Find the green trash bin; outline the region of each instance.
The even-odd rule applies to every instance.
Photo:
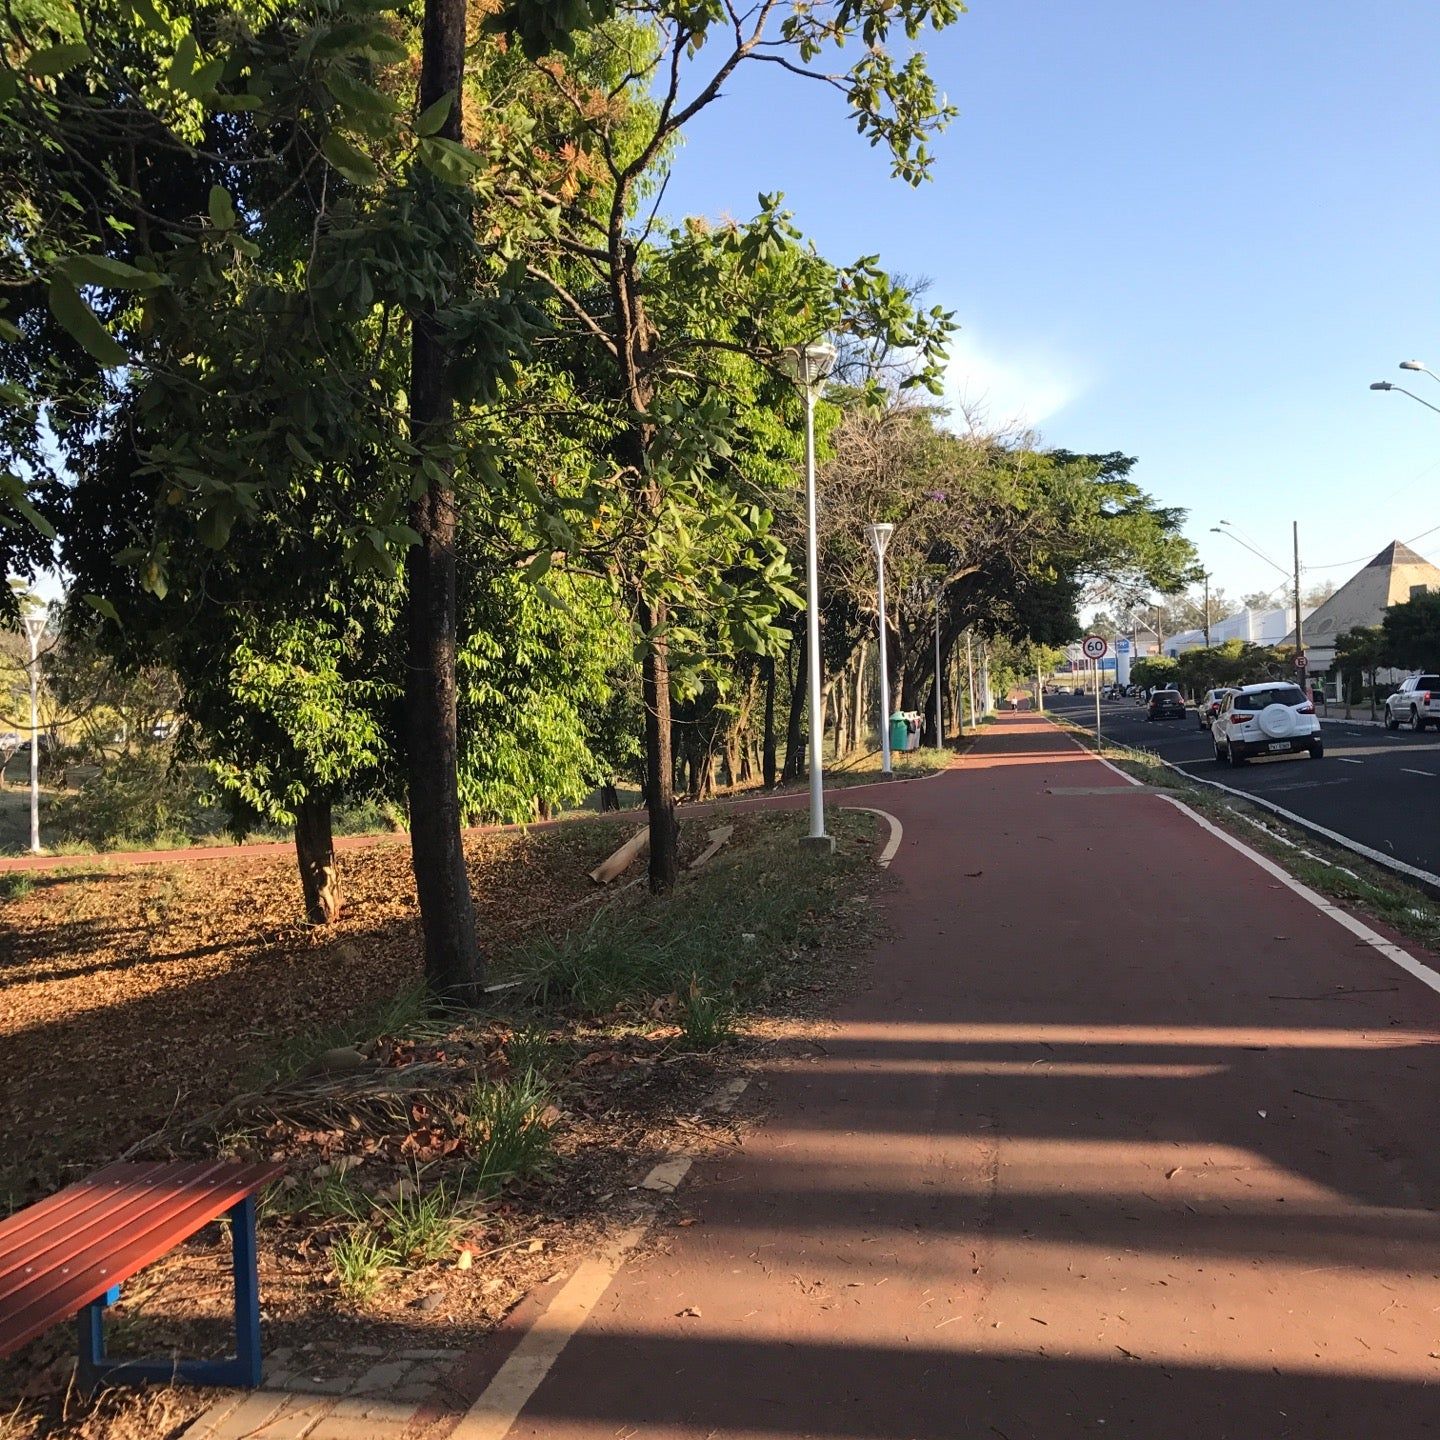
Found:
[[[903,752],[908,748],[909,740],[909,724],[907,716],[903,713],[897,712],[890,717],[889,725],[890,747],[892,752]]]

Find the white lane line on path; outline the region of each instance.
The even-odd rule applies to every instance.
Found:
[[[1175,797],[1162,793],[1161,798],[1186,814],[1198,825],[1247,858],[1286,887],[1433,991],[1440,995],[1440,973],[1416,959],[1408,952],[1350,914],[1332,904],[1317,892],[1297,880],[1276,863],[1225,831]]]
[[[1148,756],[1196,783],[1216,789],[1260,807],[1303,829],[1320,836],[1381,866],[1405,875],[1440,892],[1440,876],[1386,854],[1252,792],[1244,790],[1183,770],[1177,765],[1152,752],[1147,752]],[[1084,746],[1070,734],[1062,731],[1081,750],[1136,786],[1144,783],[1129,776]]]
[[[1401,767],[1403,773],[1407,773],[1434,778],[1436,777],[1437,772]]]
[[[1356,759],[1345,757],[1335,757],[1342,763],[1346,763],[1354,765],[1360,765],[1364,763],[1363,761]]]
[[[599,1254],[584,1261],[528,1331],[451,1434],[450,1440],[503,1440],[572,1337],[578,1332],[595,1308],[626,1259],[651,1225],[648,1219],[624,1232]]]
[[[888,868],[899,848],[903,834],[902,822],[892,813],[877,808],[858,806],[842,806],[840,809],[872,814],[883,818],[889,823],[889,837],[878,859],[878,863],[881,868]]]
[[[1282,868],[1237,838],[1232,836],[1175,797],[1155,792],[1236,851],[1244,855],[1269,874],[1436,993],[1440,993],[1440,974],[1422,963],[1353,916],[1329,903],[1323,896],[1293,878]],[[1142,783],[1068,736],[1079,749],[1138,787]],[[1323,829],[1266,802],[1260,801],[1267,807],[1312,828]],[[1203,781],[1249,801],[1258,798],[1213,782]],[[1322,832],[1353,848],[1364,849],[1353,842],[1326,830]],[[1440,884],[1440,879],[1407,866],[1412,872]],[[1402,863],[1379,857],[1394,866]]]

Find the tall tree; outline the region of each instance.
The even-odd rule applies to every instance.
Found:
[[[614,368],[616,479],[647,538],[663,531],[679,494],[694,491],[695,466],[681,467],[673,459],[723,448],[727,423],[716,385],[702,387],[699,404],[677,405],[673,389],[691,390],[695,355],[715,346],[773,361],[787,345],[808,343],[864,311],[855,331],[938,353],[947,324],[938,314],[923,318],[868,260],[844,275],[814,266],[808,282],[782,296],[770,280],[805,256],[773,197],[750,224],[714,232],[695,224],[652,245],[653,217],[640,209],[673,156],[681,130],[713,104],[742,64],[772,63],[841,91],[862,133],[890,150],[894,174],[914,184],[929,170],[928,139],[953,113],[938,97],[918,52],[899,64],[886,46],[895,34],[913,42],[923,28],[943,29],[961,13],[954,0],[865,0],[828,5],[768,0],[744,13],[663,0],[645,0],[624,10],[629,26],[598,31],[625,52],[623,82],[608,91],[586,84],[570,61],[586,40],[576,33],[611,18],[617,8],[602,0],[558,10],[546,0],[513,0],[490,22],[515,34],[573,112],[573,185],[590,184],[600,204],[573,206],[555,230],[554,287],[578,329],[598,345]],[[671,756],[671,654],[675,596],[647,581],[656,568],[639,558],[625,579],[642,640],[651,888],[661,892],[674,884],[678,868]],[[865,52],[844,75],[828,74],[816,64],[822,54],[862,34]],[[576,268],[586,282],[565,284]]]

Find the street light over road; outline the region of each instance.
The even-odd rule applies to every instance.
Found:
[[[815,403],[836,360],[836,348],[823,340],[792,348],[784,357],[784,368],[804,398],[806,425],[807,591],[808,692],[810,769],[810,830],[803,843],[833,851],[835,841],[825,831],[823,803],[823,730],[821,710],[821,683],[814,422]]]
[[[1437,406],[1408,390],[1391,382],[1382,380],[1371,383],[1369,388],[1373,391],[1396,391],[1405,395],[1432,410],[1440,414],[1440,406]],[[1407,364],[1406,368],[1412,368]]]

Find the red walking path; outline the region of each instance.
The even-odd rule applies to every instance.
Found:
[[[773,1065],[768,1118],[733,1156],[696,1163],[678,1200],[695,1225],[669,1229],[619,1271],[507,1431],[516,1440],[768,1440],[777,1437],[864,1437],[868,1440],[1056,1437],[1409,1437],[1440,1433],[1440,1049],[1440,996],[1168,801],[1132,786],[1039,718],[1006,717],[946,775],[874,794],[906,827],[884,908],[893,937],[877,950],[863,992],[843,1007],[814,1058]],[[507,1434],[493,1396],[448,1432],[458,1440]]]

